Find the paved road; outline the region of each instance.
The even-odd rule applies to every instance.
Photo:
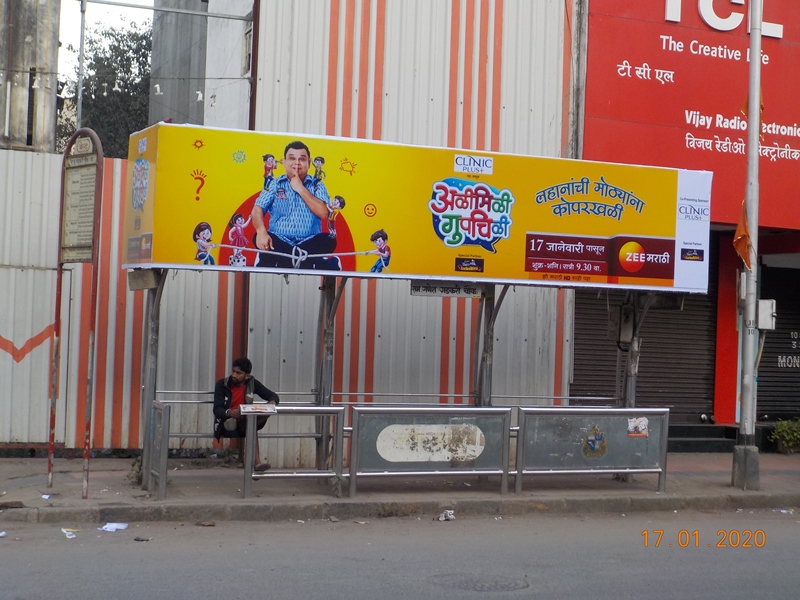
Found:
[[[714,513],[640,513],[636,515],[580,516],[471,517],[445,522],[414,518],[370,519],[368,523],[326,521],[266,523],[222,522],[213,527],[201,527],[193,523],[131,523],[128,530],[109,534],[83,522],[76,539],[68,540],[58,525],[5,523],[6,537],[0,539],[0,599],[63,598],[138,600],[144,598],[239,599],[269,598],[336,599],[461,598],[711,598],[740,599],[796,597],[800,579],[799,555],[800,513],[743,510]],[[741,548],[747,540],[745,530],[762,532],[748,539],[753,548]],[[641,532],[648,530],[648,548]],[[133,541],[136,537],[153,539],[146,542]],[[658,529],[664,532],[657,548]],[[716,547],[722,539],[729,547]]]

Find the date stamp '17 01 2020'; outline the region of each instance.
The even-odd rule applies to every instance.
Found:
[[[645,530],[641,533],[645,547],[675,546],[683,548],[705,546],[719,548],[763,548],[766,544],[767,535],[761,528],[754,531],[747,529],[742,530],[734,529],[729,530],[721,529],[716,532],[716,539],[703,545],[699,530],[691,530],[681,529],[674,540],[664,539],[664,530],[653,530]]]

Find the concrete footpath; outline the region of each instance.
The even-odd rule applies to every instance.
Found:
[[[47,488],[47,464],[45,458],[0,458],[0,522],[43,522],[50,523],[166,521],[271,520],[407,516],[435,517],[447,508],[458,514],[516,515],[539,512],[566,513],[744,509],[749,508],[795,509],[800,506],[800,455],[760,454],[760,491],[742,491],[731,487],[732,454],[669,454],[665,493],[657,493],[657,475],[636,475],[633,482],[618,481],[609,474],[526,476],[522,495],[515,494],[513,476],[509,482],[509,493],[501,496],[499,476],[482,483],[475,477],[420,477],[359,478],[356,497],[347,498],[347,483],[343,485],[342,498],[336,498],[329,482],[320,483],[317,479],[270,479],[253,481],[253,498],[242,499],[243,471],[218,459],[170,459],[166,500],[160,501],[127,478],[132,470],[132,459],[106,458],[90,460],[89,499],[82,499],[82,460],[56,459],[53,488]]]

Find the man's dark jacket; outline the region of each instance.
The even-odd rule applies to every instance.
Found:
[[[224,424],[226,412],[230,407],[232,398],[232,394],[229,376],[216,381],[214,396],[213,411],[215,418],[215,436],[218,441],[223,436]],[[278,395],[269,389],[251,375],[245,382],[245,404],[253,404],[254,393],[267,402],[273,402],[277,405],[280,401]]]

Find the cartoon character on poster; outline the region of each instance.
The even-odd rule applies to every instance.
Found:
[[[341,211],[345,206],[346,203],[344,198],[337,194],[330,202],[328,208],[329,212],[328,221],[328,229],[330,237],[335,238],[336,236],[336,230],[335,221]]]
[[[266,154],[261,157],[264,163],[264,182],[263,189],[267,189],[270,183],[275,179],[273,174],[277,167],[277,162],[273,154]]]
[[[314,157],[313,163],[314,169],[315,167],[314,179],[321,181],[325,179],[326,174],[322,167],[325,163],[325,159],[321,156]]]
[[[215,261],[210,251],[216,246],[211,242],[212,234],[212,227],[206,222],[201,222],[194,228],[193,239],[197,245],[195,259],[205,265],[215,265]]]
[[[244,233],[244,229],[251,223],[252,216],[249,216],[246,221],[241,213],[236,213],[231,219],[229,223],[229,232],[228,236],[231,244],[235,249],[229,260],[229,264],[233,266],[246,266],[246,260],[241,249],[248,246],[248,241]]]
[[[391,256],[391,248],[387,245],[388,239],[388,234],[382,229],[375,231],[369,239],[375,244],[376,249],[369,252],[373,254],[377,254],[380,257],[369,271],[373,273],[380,273],[388,269]]]

